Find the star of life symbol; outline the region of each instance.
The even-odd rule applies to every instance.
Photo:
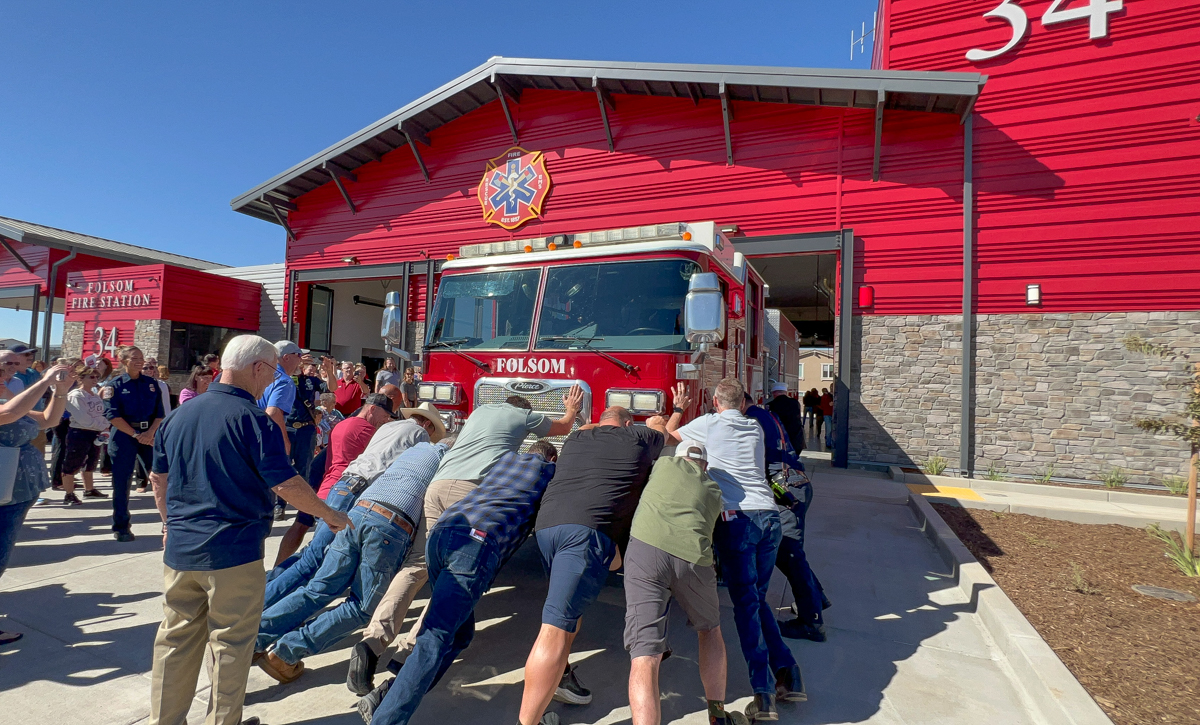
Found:
[[[512,230],[541,215],[542,206],[551,186],[550,177],[545,167],[545,159],[540,151],[527,151],[520,147],[512,147],[502,155],[488,161],[485,173],[479,184],[478,193],[485,221]]]

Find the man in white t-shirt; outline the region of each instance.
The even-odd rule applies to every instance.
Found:
[[[778,719],[775,701],[797,702],[806,700],[799,667],[780,634],[773,610],[767,600],[767,592],[782,534],[780,516],[765,474],[764,441],[761,425],[743,414],[744,386],[735,378],[724,378],[715,388],[712,402],[717,412],[704,415],[675,430],[668,423],[668,432],[677,440],[689,439],[707,446],[709,475],[721,487],[723,511],[713,534],[722,575],[734,604],[735,622],[754,693],[754,700],[745,711],[750,721]]]

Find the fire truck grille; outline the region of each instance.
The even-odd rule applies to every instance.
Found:
[[[563,416],[565,409],[562,399],[572,385],[580,385],[584,391],[583,412],[584,420],[576,419],[572,426],[572,431],[587,423],[591,409],[591,388],[582,380],[542,380],[507,378],[483,378],[478,381],[475,388],[474,406],[503,402],[511,395],[520,395],[529,401],[534,411],[556,420]],[[525,452],[537,438],[531,435],[527,437],[520,451]],[[560,448],[565,436],[554,436],[547,439]],[[539,392],[519,389],[522,384],[534,388],[545,385],[545,389]]]

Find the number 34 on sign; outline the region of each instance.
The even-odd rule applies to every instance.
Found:
[[[1081,19],[1089,19],[1089,39],[1094,40],[1108,37],[1109,23],[1108,15],[1123,10],[1123,0],[1053,0],[1041,18],[1042,25],[1046,27]],[[1012,31],[1011,39],[1002,47],[994,50],[971,49],[965,54],[968,61],[977,62],[994,59],[1011,51],[1027,35],[1029,28],[1029,20],[1025,10],[1014,0],[1003,0],[999,6],[984,14],[985,18],[993,17],[1008,22]],[[1062,8],[1073,3],[1075,7]]]

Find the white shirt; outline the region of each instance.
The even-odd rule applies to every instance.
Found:
[[[729,409],[719,413],[710,413],[694,420],[677,431],[681,438],[697,441],[705,445],[708,452],[708,474],[720,485],[724,511],[778,510],[765,477],[765,457],[762,427],[754,420],[745,416],[739,410]]]
[[[415,421],[406,419],[389,422],[379,428],[371,439],[366,449],[352,462],[347,466],[343,473],[356,475],[371,483],[388,468],[393,461],[409,448],[421,442],[429,442],[429,436],[426,430]]]
[[[99,431],[107,430],[110,424],[104,415],[104,403],[100,396],[90,391],[77,388],[68,393],[66,403],[66,409],[70,416],[70,428]]]

